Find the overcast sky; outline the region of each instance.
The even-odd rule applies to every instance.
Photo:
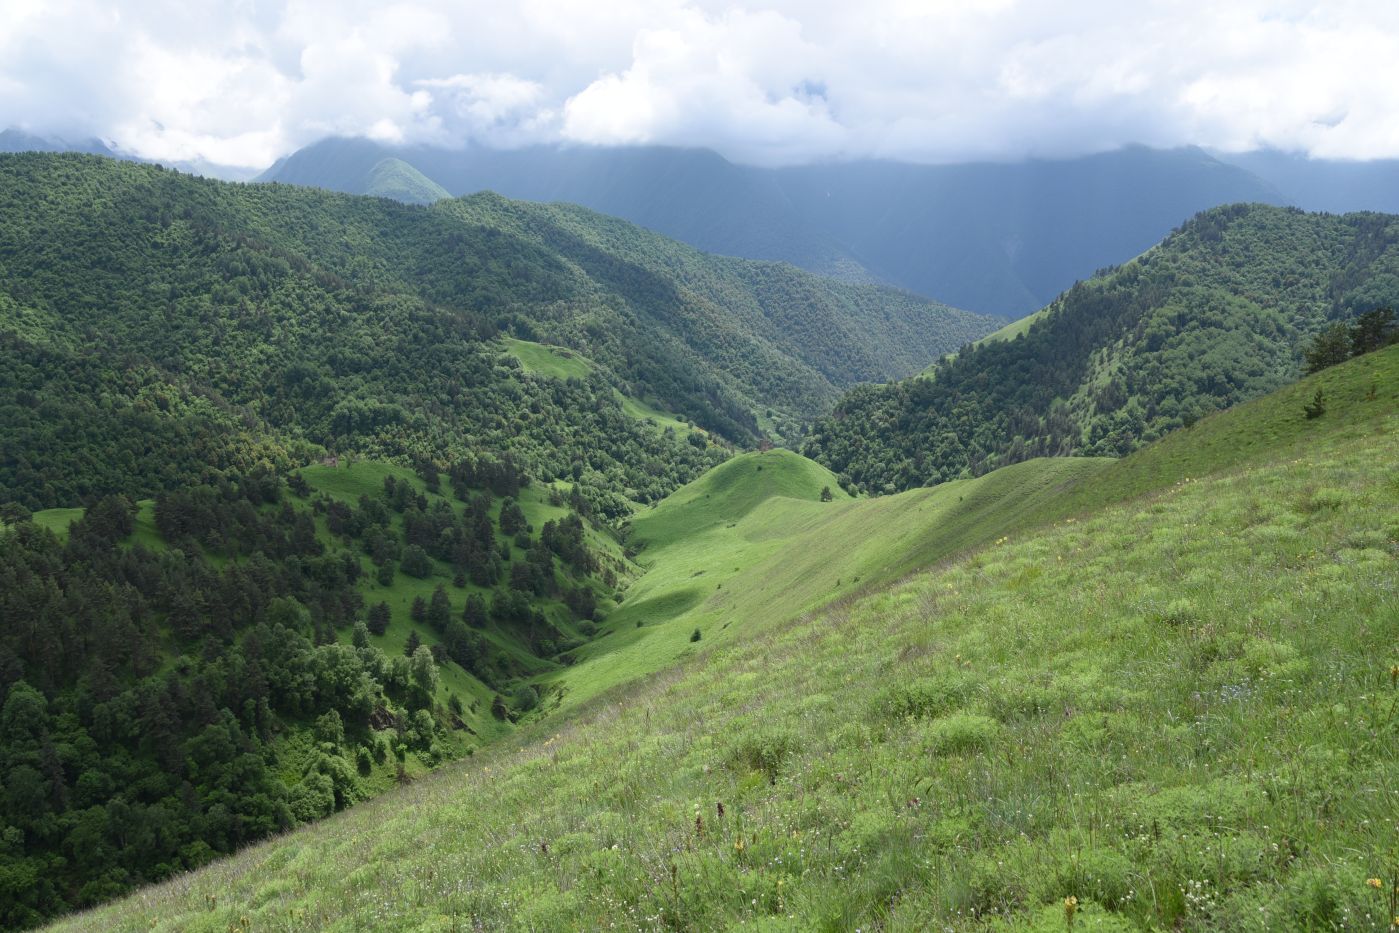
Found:
[[[1263,2],[1259,0],[890,0],[724,3],[636,0],[365,3],[355,0],[90,2],[86,0],[0,0],[0,123],[42,133],[98,136],[142,157],[257,167],[326,135],[362,135],[391,142],[509,146],[540,142],[599,144],[660,143],[711,147],[738,161],[769,164],[874,156],[933,162],[1079,154],[1135,142],[1161,146],[1193,144],[1228,150],[1272,147],[1343,158],[1399,157],[1399,1]]]

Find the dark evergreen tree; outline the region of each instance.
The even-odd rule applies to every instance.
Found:
[[[430,576],[434,570],[431,559],[423,547],[418,544],[409,544],[404,548],[400,567],[401,571],[410,576],[420,579],[424,579]]]
[[[452,614],[450,600],[444,587],[439,584],[434,590],[426,614],[426,622],[436,631],[440,633],[445,631],[448,624],[452,619]]]
[[[376,636],[383,636],[390,625],[391,614],[389,605],[385,602],[378,602],[369,611],[367,623],[367,628],[370,633]]]

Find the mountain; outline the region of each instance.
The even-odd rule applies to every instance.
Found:
[[[1153,245],[1186,217],[1208,207],[1237,202],[1287,203],[1282,193],[1242,170],[1222,163],[1198,149],[1157,150],[1133,147],[1069,160],[925,167],[878,163],[833,166],[818,165],[781,170],[782,186],[807,220],[848,246],[877,277],[953,304],[1018,317],[1035,310],[1096,269],[1127,260]]]
[[[1077,285],[1029,320],[968,348],[918,379],[854,389],[811,432],[802,450],[860,489],[888,492],[984,472],[1000,465],[1042,455],[1122,455],[1211,411],[1263,394],[1297,377],[1304,343],[1332,322],[1399,302],[1399,217],[1380,214],[1324,215],[1259,205],[1235,205],[1201,213],[1141,257]]]
[[[108,156],[114,156],[113,151],[103,142],[94,138],[83,140],[71,141],[58,137],[35,135],[16,128],[7,128],[0,131],[0,153],[13,153],[30,151],[47,152],[74,152]]]
[[[734,443],[790,434],[830,405],[844,386],[916,372],[937,356],[994,329],[996,322],[885,288],[838,283],[782,265],[712,257],[635,227],[576,207],[528,205],[488,195],[420,207],[280,185],[230,185],[127,162],[67,155],[0,156],[0,209],[11,220],[0,233],[0,353],[3,357],[5,431],[0,497],[34,508],[77,505],[94,495],[119,492],[138,500],[200,475],[203,468],[304,461],[323,449],[408,462],[507,452],[535,478],[571,475],[609,516],[661,497],[703,465],[706,447],[627,415],[623,403],[673,414]],[[582,379],[532,380],[496,337],[502,329],[523,340],[555,345],[589,362]]]
[[[231,185],[136,163],[80,155],[24,153],[0,160],[0,405],[0,754],[0,927],[29,926],[62,910],[91,905],[357,803],[505,738],[517,725],[583,696],[554,677],[610,651],[587,652],[642,571],[619,540],[618,523],[732,456],[734,447],[795,430],[855,382],[912,372],[998,323],[883,287],[834,282],[782,264],[715,257],[581,207],[522,204],[490,194],[420,206],[282,185]],[[380,165],[385,183],[418,184],[410,169]]]
[[[1390,159],[1363,161],[1315,159],[1300,154],[1263,150],[1255,152],[1216,154],[1220,160],[1247,170],[1285,194],[1291,203],[1306,210],[1339,213],[1363,211],[1399,212],[1399,160]]]
[[[708,252],[758,259],[785,261],[806,269],[858,281],[872,280],[853,257],[832,238],[810,227],[798,216],[776,177],[731,163],[711,151],[662,147],[572,148],[533,147],[510,151],[479,148],[456,150],[416,147],[398,149],[359,138],[323,140],[285,157],[261,176],[261,180],[320,187],[352,193],[365,193],[373,167],[389,156],[411,165],[456,196],[489,190],[512,198],[575,203],[652,229]]]
[[[428,204],[451,197],[447,191],[402,160],[390,158],[381,161],[371,170],[363,193],[371,196],[388,198],[410,204]]]
[[[980,312],[1017,317],[1038,308],[1092,270],[1127,260],[1156,242],[1184,218],[1204,208],[1235,202],[1287,203],[1286,196],[1251,173],[1193,148],[1163,151],[1136,147],[1077,159],[936,166],[858,161],[768,170],[732,164],[713,152],[662,147],[481,149],[392,148],[361,139],[327,139],[294,153],[264,173],[265,179],[365,194],[372,168],[388,156],[408,163],[455,195],[486,190],[521,199],[572,202],[621,217],[714,253],[790,262],[804,269],[857,281],[877,280]]]
[[[0,131],[0,153],[42,152],[59,153],[80,153],[139,162],[153,162],[126,151],[111,148],[107,143],[95,138],[72,140],[57,136],[41,136],[11,127]],[[163,163],[168,167],[198,175],[232,181],[247,181],[258,175],[257,171],[238,166],[223,165],[200,158],[191,160],[179,160]]]
[[[1119,461],[1083,458],[1025,462],[970,480],[874,499],[820,501],[829,473],[787,451],[747,455],[723,464],[647,516],[653,570],[670,581],[616,652],[618,670],[660,673],[619,683],[439,773],[140,895],[60,923],[58,930],[218,929],[244,927],[572,929],[604,925],[679,928],[1058,930],[1379,928],[1389,923],[1390,843],[1374,814],[1392,812],[1399,749],[1390,666],[1399,623],[1393,580],[1399,497],[1390,466],[1399,454],[1399,346],[1359,358],[1177,432]],[[857,577],[903,547],[894,537],[858,534],[888,520],[930,546],[920,573],[870,584]],[[755,572],[774,533],[809,567],[777,581]],[[1043,468],[1059,474],[1018,511],[1015,489]],[[1301,414],[1318,391],[1331,402],[1320,419]],[[599,672],[579,665],[562,674],[584,688]],[[961,528],[960,551],[935,546],[949,527]],[[718,536],[741,548],[737,565]],[[35,713],[31,729],[56,728]]]

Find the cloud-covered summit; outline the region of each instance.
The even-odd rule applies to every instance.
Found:
[[[510,4],[432,0],[374,3],[357,0],[242,0],[213,4],[71,0],[0,0],[0,123],[33,132],[99,136],[140,157],[257,167],[328,134],[432,145],[616,144],[657,143],[711,147],[737,161],[771,165],[868,156],[934,162],[1080,154],[1133,143],[1161,146],[1196,144],[1228,151],[1272,147],[1332,158],[1399,157],[1399,7],[1382,0],[1332,0],[1325,2],[1173,0],[1050,2],[1039,0],[874,0],[861,4],[775,0],[750,4],[640,0],[603,4],[534,0]]]

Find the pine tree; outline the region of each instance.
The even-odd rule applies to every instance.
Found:
[[[434,590],[426,614],[426,621],[434,630],[439,632],[444,631],[451,620],[451,607],[450,600],[444,587],[439,584]]]
[[[421,640],[416,630],[412,630],[405,645],[404,652],[405,656],[412,658],[421,644]]]
[[[391,618],[390,608],[386,602],[379,602],[369,609],[367,626],[368,632],[376,636],[384,635],[389,625]]]

